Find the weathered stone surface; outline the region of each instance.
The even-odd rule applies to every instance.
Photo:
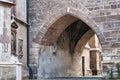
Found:
[[[120,43],[116,42],[118,43],[112,43],[111,47],[114,48],[119,48],[120,47]]]
[[[90,37],[94,35],[94,32],[91,30],[87,32],[90,33],[86,35],[89,35],[85,44],[84,41],[84,40],[80,43],[84,43],[82,46],[82,47],[81,51],[75,50],[74,54],[72,56],[70,52],[70,48],[69,44],[70,42],[69,35],[66,30],[60,35],[60,36],[57,42],[50,46],[44,46],[40,48],[39,63],[39,70],[38,75],[40,78],[49,77],[76,77],[83,76],[82,67],[83,69],[82,64],[83,64],[82,59],[83,55],[85,58],[84,67],[85,69],[85,76],[90,76],[92,75],[90,67],[90,62],[89,64],[90,58],[89,54],[90,55],[89,51],[90,53],[90,48],[89,46],[85,46],[88,41]],[[99,42],[97,41],[93,41],[95,42],[90,42],[92,43],[91,46],[95,48],[96,47],[100,48],[98,47],[100,46],[95,45]],[[32,51],[32,49],[31,47],[31,52],[35,54],[30,55],[33,56],[36,54],[33,51],[35,51],[35,52],[39,50],[39,47],[36,51],[36,47],[35,49],[34,47]],[[97,68],[96,70],[100,70],[102,69],[98,67],[100,66],[96,66]],[[97,59],[99,59],[98,57],[96,60],[97,63],[96,64],[98,65],[102,63],[97,62]],[[34,57],[30,58],[32,59],[31,61],[33,64]],[[79,45],[77,47],[79,50],[81,46]],[[82,39],[86,39],[85,38],[88,36],[83,36],[84,38]],[[49,65],[49,69],[48,67]]]
[[[11,50],[11,45],[10,41],[11,37],[10,38],[11,34],[10,19],[10,8],[12,7],[0,4],[0,21],[1,19],[0,23],[1,27],[0,25],[0,47],[1,45],[0,49],[1,47],[0,52],[0,62],[4,61],[5,62],[10,60]]]
[[[120,8],[120,4],[119,0],[104,0],[106,1],[98,0],[51,0],[29,0],[29,12],[30,34],[30,41],[31,45],[30,47],[34,49],[34,47],[37,47],[32,44],[36,43],[37,44],[48,45],[44,43],[48,43],[53,44],[58,40],[59,35],[63,32],[66,27],[67,29],[66,25],[63,25],[64,22],[68,22],[66,21],[68,20],[64,21],[62,19],[61,23],[54,26],[51,26],[62,17],[65,15],[69,14],[72,16],[76,17],[76,18],[81,20],[89,26],[97,35],[102,46],[103,51],[106,50],[103,54],[107,53],[110,54],[112,53],[111,49],[115,49],[115,51],[117,47],[117,51],[120,46],[119,44],[120,30]],[[30,53],[34,52],[35,51],[30,51]],[[71,24],[70,22],[69,25]]]
[[[15,1],[16,5],[14,9],[15,11],[15,15],[16,17],[24,22],[27,22],[27,15],[25,14],[27,14],[26,10],[27,12],[26,4],[27,6],[26,0],[20,0],[22,1],[16,0]]]
[[[110,37],[110,33],[112,32],[103,32],[104,36],[106,37]]]
[[[67,37],[66,33],[63,33],[61,37],[59,38],[58,42],[53,45],[49,46],[46,46],[42,48],[41,49],[39,57],[39,65],[40,63],[39,68],[39,74],[38,72],[39,77],[66,77],[70,76],[70,72],[69,72],[71,65],[72,61],[70,60],[72,59],[70,54],[69,53],[69,41]],[[67,45],[64,45],[65,44]]]

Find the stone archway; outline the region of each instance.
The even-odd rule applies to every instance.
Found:
[[[49,36],[51,38],[47,39],[49,32],[50,34],[51,32],[50,31],[55,29],[52,28],[54,27],[51,27],[55,22],[56,21],[66,15],[69,15],[73,17],[81,20],[87,24],[97,35],[100,40],[100,42],[104,42],[105,39],[102,33],[99,28],[99,26],[97,26],[96,22],[88,16],[89,15],[84,14],[82,10],[86,8],[84,8],[79,10],[74,8],[72,8],[68,7],[63,9],[52,11],[56,13],[53,13],[50,17],[49,15],[50,19],[46,20],[45,24],[42,26],[41,27],[38,33],[34,39],[34,43],[35,42],[42,45],[43,44],[44,45],[45,44],[46,45],[51,44],[55,41],[57,40],[52,41],[49,39],[58,39],[58,38],[60,34],[59,32],[57,35],[54,36],[50,35]],[[65,28],[64,27],[61,31],[61,32],[64,31]],[[58,27],[58,29],[57,28],[54,30],[58,30],[61,29]],[[58,12],[55,12],[56,11]],[[50,41],[52,42],[49,42]]]
[[[81,50],[80,49],[86,45],[86,44],[95,33],[91,30],[87,31],[89,32],[86,32],[78,42],[75,48],[75,51],[80,52]]]
[[[38,15],[35,13],[38,20],[36,21],[44,21],[43,23],[38,25],[38,23],[36,24],[31,24],[34,28],[31,27],[32,30],[33,28],[33,32],[30,33],[34,36],[33,37],[31,36],[33,38],[29,38],[32,40],[31,47],[31,52],[33,52],[37,55],[36,53],[40,53],[40,54],[39,58],[38,56],[36,57],[36,56],[32,56],[32,58],[37,58],[35,59],[36,61],[39,59],[39,63],[37,62],[38,66],[39,66],[38,75],[40,77],[61,77],[56,75],[61,73],[55,73],[58,72],[58,70],[55,70],[57,72],[51,72],[52,69],[57,67],[55,66],[56,67],[52,67],[53,65],[51,66],[51,70],[50,71],[48,70],[46,69],[49,63],[50,63],[49,60],[51,61],[52,60],[50,56],[54,56],[52,55],[55,54],[56,56],[56,43],[55,43],[58,39],[61,33],[71,24],[77,20],[81,20],[82,21],[92,29],[98,36],[100,40],[100,42],[104,42],[104,40],[105,40],[103,35],[96,23],[89,15],[88,17],[89,12],[85,7],[81,6],[80,6],[81,8],[80,9],[75,7],[68,7],[68,6],[63,8],[57,9],[57,8],[53,10],[52,11],[50,15],[49,13],[45,16],[48,18],[41,17],[44,15]],[[64,24],[61,26],[57,26],[55,25],[60,25],[58,24]],[[65,64],[69,63],[70,60],[71,62],[71,59],[69,59],[69,61]],[[46,61],[46,56],[49,56],[47,59]],[[44,20],[42,20],[38,18],[42,18]],[[35,63],[35,61],[32,61],[32,63]],[[59,71],[63,71],[65,71],[60,69]],[[61,75],[62,77],[65,75]],[[68,22],[66,21],[71,20]],[[86,11],[85,12],[85,13],[82,12]],[[49,54],[47,53],[48,51],[49,53]],[[66,75],[69,76],[71,75]],[[66,66],[68,66],[67,64]],[[68,70],[68,67],[67,68]]]
[[[49,45],[49,46],[54,44],[55,41],[57,41],[58,37],[59,37],[60,33],[53,37],[53,35],[49,35],[49,38],[47,38],[49,32],[52,33],[48,30],[52,29],[52,24],[53,24],[59,19],[65,15],[69,14],[70,15],[75,17],[81,20],[87,24],[97,35],[102,45],[104,56],[105,57],[110,54],[117,56],[118,53],[119,55],[120,49],[119,51],[120,46],[120,42],[119,44],[120,38],[119,34],[120,30],[120,26],[118,6],[119,5],[117,1],[113,1],[115,2],[115,5],[110,4],[108,3],[111,3],[111,1],[105,1],[105,5],[104,2],[100,1],[93,1],[95,4],[88,0],[81,1],[77,0],[62,0],[64,1],[58,0],[59,1],[53,0],[39,0],[35,1],[31,0],[28,2],[30,3],[29,10],[30,11],[29,14],[30,15],[29,20],[31,26],[30,36],[30,54],[33,56],[30,56],[31,62],[31,63],[35,63],[38,64],[38,57],[36,57],[36,55],[38,56],[39,51],[43,48]],[[106,7],[106,3],[107,4],[109,4],[109,5]],[[109,59],[108,62],[112,60],[110,59]],[[51,39],[55,39],[55,40],[51,40]],[[103,5],[103,7],[100,6]]]
[[[102,51],[100,43],[97,36],[96,35],[94,31],[90,30],[86,32],[81,38],[78,42],[76,46],[75,45],[75,50],[74,50],[75,52],[73,58],[73,63],[72,65],[74,66],[72,66],[74,70],[74,74],[75,73],[83,74],[84,76],[88,75],[90,76],[94,75],[101,76],[102,74],[102,65],[101,60],[102,62],[101,58],[102,54],[101,50]],[[85,69],[83,70],[82,71],[81,73],[78,71],[82,69]],[[84,61],[84,65],[82,61],[82,59]],[[84,66],[81,66],[82,63]],[[79,67],[80,66],[82,67]]]
[[[71,76],[71,74],[63,73],[62,74],[60,73],[55,73],[58,72],[58,71],[62,71],[60,68],[60,70],[57,68],[55,67],[57,66],[53,67],[57,69],[56,72],[53,72],[53,73],[52,75],[51,71],[48,70],[48,73],[46,73],[46,69],[45,66],[49,66],[50,65],[46,65],[50,63],[48,60],[46,60],[47,61],[49,62],[46,62],[45,63],[45,59],[42,59],[45,58],[45,56],[46,54],[46,56],[49,55],[49,56],[51,55],[52,56],[54,53],[56,56],[56,44],[54,44],[58,39],[61,33],[71,24],[79,19],[81,20],[91,28],[97,35],[100,40],[100,42],[104,42],[104,35],[103,37],[101,30],[100,32],[99,28],[94,21],[95,20],[90,19],[89,16],[86,15],[82,13],[82,11],[77,10],[73,8],[68,8],[70,7],[66,8],[66,11],[64,8],[63,12],[61,8],[59,15],[58,13],[58,16],[57,14],[53,14],[53,15],[49,17],[53,18],[51,17],[55,18],[53,20],[51,19],[52,20],[47,19],[50,21],[46,21],[46,22],[40,29],[37,35],[34,39],[34,43],[35,42],[45,47],[41,48],[42,52],[39,53],[45,54],[45,55],[41,55],[43,56],[39,55],[41,56],[42,60],[40,59],[39,59],[39,63],[42,63],[41,61],[43,60],[43,64],[45,64],[45,65],[40,68],[39,68],[38,75],[42,77],[60,77],[69,76],[67,75]],[[69,63],[70,61],[71,63],[71,59],[69,58],[67,59],[70,60],[66,63],[65,64]],[[66,67],[66,69],[71,69],[69,68],[71,67],[67,68],[69,67]],[[71,66],[69,64],[65,66]],[[61,74],[61,76],[57,76],[59,75],[57,74]],[[46,53],[49,52],[49,54]],[[52,64],[51,68],[53,66]],[[48,57],[50,58],[52,57],[50,57]],[[38,64],[40,65],[42,64]],[[52,68],[51,69],[52,71]]]
[[[67,32],[63,32],[68,28],[70,27],[67,27],[73,24],[74,26],[74,23],[78,22],[79,18],[77,18],[69,14],[63,16],[50,26],[50,28],[48,28],[47,32],[42,36],[45,36],[41,39],[43,40],[47,40],[46,41],[42,41],[42,44],[41,43],[40,41],[39,44],[43,45],[45,46],[42,49],[41,47],[39,62],[39,69],[38,73],[39,77],[66,77],[73,76],[73,77],[77,75],[71,72],[74,72],[72,71],[71,70],[72,59],[71,55],[73,55],[68,53],[70,53],[69,50],[69,41],[68,34],[65,33]],[[85,27],[85,29],[82,30],[86,30],[85,32],[83,31],[85,33],[81,33],[80,31],[81,36],[79,36],[81,41],[81,42],[78,43],[77,46],[82,44],[80,43],[82,42],[87,38],[85,42],[81,47],[86,44],[86,43],[90,37],[95,33],[93,32],[86,27],[84,26],[87,26],[84,22],[80,20],[80,23],[77,25],[81,26],[82,24],[83,28]],[[39,37],[41,33],[39,31],[39,35],[34,39],[35,43]],[[61,34],[67,37],[64,37],[66,38],[61,37]],[[47,69],[47,67],[48,66],[51,68]],[[80,28],[78,27],[78,29],[82,29]],[[63,45],[65,44],[65,46],[61,46]],[[46,57],[47,55],[47,59],[45,59]],[[82,38],[83,35],[83,40]],[[79,38],[78,39],[79,41]],[[76,48],[75,49],[76,51]]]

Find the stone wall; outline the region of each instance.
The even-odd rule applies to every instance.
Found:
[[[0,29],[0,62],[6,62],[10,61],[11,53],[11,40],[10,42],[11,38],[11,32],[10,21],[10,17],[11,13],[10,15],[11,6],[12,4],[2,1],[0,1],[0,26],[1,24]]]
[[[17,0],[9,0],[15,3],[15,4],[17,4],[12,7],[10,13],[11,11],[11,15],[9,15],[13,17],[12,18],[11,22],[14,22],[18,28],[16,30],[16,54],[19,54],[18,50],[19,46],[19,40],[22,40],[23,41],[23,45],[22,50],[23,48],[23,54],[24,54],[22,59],[20,60],[23,64],[27,64],[27,28],[28,24],[25,22],[27,22],[27,18],[26,9],[27,8],[26,3],[27,5],[26,0],[19,0],[21,1]]]
[[[20,63],[15,61],[16,60],[15,56],[14,59],[11,54],[11,6],[15,5],[11,2],[7,0],[1,0],[0,3],[0,26],[1,24],[0,31],[0,79],[9,79],[13,78],[11,79],[21,80],[21,65]]]
[[[27,14],[26,10],[27,12],[26,8],[27,10],[27,5],[26,0],[9,0],[11,1],[16,4],[16,5],[11,8],[11,11],[12,21],[15,22],[18,28],[16,30],[16,50],[17,58],[19,58],[19,62],[23,63],[22,64],[22,77],[28,77],[29,75],[29,70],[27,64],[27,56],[28,56],[27,52],[28,54],[27,49],[27,26],[28,28],[27,19]],[[21,55],[21,59],[20,57]]]
[[[24,22],[27,22],[27,11],[26,13],[27,9],[26,11],[27,7],[26,3],[27,5],[26,1],[28,0],[16,0],[16,17]]]
[[[68,37],[66,33],[62,33],[61,37],[59,38],[58,42],[51,46],[44,47],[41,51],[39,57],[39,71],[38,69],[39,73],[39,77],[44,77],[42,78],[47,77],[45,78],[50,77],[69,77],[70,75],[70,70],[69,72],[71,65],[72,61],[71,60],[71,56],[69,52],[69,41]]]
[[[50,35],[53,34],[55,30],[57,32],[60,30],[64,31],[64,29],[60,27],[51,27],[53,23],[65,15],[70,14],[70,15],[82,20],[84,22],[95,32],[98,37],[100,42],[102,46],[103,52],[103,60],[104,58],[104,57],[110,54],[115,54],[115,56],[119,55],[120,50],[120,26],[119,16],[120,12],[120,1],[118,0],[104,0],[106,1],[100,0],[61,0],[63,1],[59,0],[29,0],[29,12],[30,34],[30,46],[31,52],[30,50],[31,57],[31,61],[33,61],[33,57],[34,58],[36,62],[33,63],[37,63],[38,57],[35,56],[34,57],[32,52],[34,52],[34,54],[38,55],[39,51],[42,46],[47,46],[49,42],[49,41],[54,43],[55,42],[54,39],[58,39],[58,38],[61,33],[55,33],[55,35]],[[52,36],[49,38],[47,38],[47,36]],[[48,33],[49,33],[49,35],[45,35]],[[110,59],[109,57],[108,62]],[[41,44],[44,43],[44,45]],[[54,31],[50,31],[51,30],[52,30]],[[35,50],[36,49],[38,50]]]
[[[83,68],[82,57],[84,57],[84,76],[92,76],[92,69],[98,71],[99,71],[97,75],[101,76],[101,73],[99,73],[101,70],[101,66],[98,65],[101,65],[100,59],[99,61],[101,54],[99,54],[99,50],[95,51],[93,51],[93,54],[95,55],[91,55],[93,57],[90,57],[90,51],[92,48],[90,48],[89,44],[86,44],[81,50],[81,52],[77,52],[76,50],[74,55],[71,55],[69,51],[70,51],[69,41],[70,42],[68,35],[69,36],[65,31],[64,31],[59,38],[57,42],[50,46],[46,46],[43,48],[41,48],[39,55],[38,76],[40,78],[45,78],[62,77],[78,77],[83,76]],[[97,41],[93,42],[92,41],[92,46],[96,44]],[[91,65],[90,61],[93,60],[93,61]],[[92,68],[94,65],[95,69],[91,68],[92,65]]]
[[[29,12],[30,18],[29,16],[31,28],[32,31],[30,32],[31,36],[31,40],[30,40],[34,45],[33,41],[34,43],[33,39],[38,35],[37,40],[40,41],[41,39],[50,27],[55,21],[61,17],[66,14],[70,14],[80,19],[90,26],[95,32],[98,36],[104,50],[103,51],[107,54],[110,50],[110,54],[112,50],[117,49],[117,53],[119,53],[119,1],[115,0],[113,1],[109,0],[103,1],[84,0],[86,1],[72,0],[65,0],[61,1],[51,0],[53,1],[48,0],[44,1],[45,0],[30,0],[29,3]],[[39,35],[38,33],[38,32],[42,34]],[[33,26],[34,28],[34,29],[32,28]],[[108,50],[108,52],[105,51]],[[78,13],[80,14],[77,14]]]
[[[87,41],[88,43],[92,36],[94,36],[94,32],[91,30],[85,31],[84,35],[82,30],[81,32],[81,28],[83,30],[87,28],[90,29],[84,23],[79,20],[77,21],[76,21],[70,25],[62,32],[58,38],[58,39],[55,43],[48,46],[44,46],[39,50],[38,67],[39,67],[37,73],[38,71],[38,77],[42,78],[57,77],[73,77],[88,76],[92,75],[90,67],[90,49],[89,44],[86,48]],[[80,38],[81,42],[81,44],[76,48],[80,51],[74,50],[75,47],[74,43],[79,42],[79,39],[77,42],[78,36],[76,35],[82,35],[82,38],[81,37]],[[60,23],[56,23],[60,21],[60,20],[51,26],[57,26],[62,27],[66,23],[65,21],[63,25],[60,25],[61,21]],[[98,44],[96,40],[93,38],[92,37],[92,41],[95,40],[93,41],[95,42],[91,42],[92,46],[95,46],[93,45]],[[84,62],[82,62],[82,57],[84,57]],[[92,57],[97,57],[98,56],[94,56]],[[96,58],[95,59],[95,61],[97,61]],[[66,19],[65,16],[64,19]],[[55,31],[54,35],[56,33]],[[97,65],[94,66],[97,67]],[[84,72],[84,76],[83,73],[83,71]],[[95,54],[97,55],[96,52]],[[53,35],[52,33],[51,35]],[[86,42],[85,40],[86,38]],[[84,71],[83,70],[84,67]],[[81,45],[82,44],[84,45]],[[84,66],[83,65],[84,63]]]
[[[28,77],[29,75],[29,70],[27,64],[27,55],[28,57],[27,50],[27,28],[25,24],[20,24],[22,23],[17,22],[17,26],[18,26],[17,30],[16,39],[16,46],[17,50],[16,48],[16,53],[18,56],[16,57],[20,60],[18,61],[22,63],[22,77],[25,78],[23,77]],[[22,53],[21,54],[20,49],[21,45],[22,47],[22,51],[21,49]],[[23,57],[20,57],[21,56]]]
[[[73,66],[72,67],[73,71],[73,75],[71,75],[76,77],[85,76],[92,76],[91,70],[90,67],[90,47],[86,45],[87,46],[83,46],[85,47],[81,50],[82,51],[74,55],[73,60]],[[83,56],[84,58],[84,63],[83,65],[82,58]],[[82,67],[84,64],[84,70],[83,72],[83,67]],[[83,74],[84,71],[84,76]]]
[[[100,34],[102,34],[98,27],[96,27],[96,23],[91,19],[88,16],[88,14],[89,10],[88,10],[82,6],[79,0],[79,2],[73,1],[69,1],[71,0],[67,1],[68,0],[61,1],[52,0],[54,1],[45,0],[47,1],[41,0],[37,1],[31,0],[29,2],[29,16],[30,14],[29,18],[30,22],[29,21],[30,25],[30,50],[31,48],[30,54],[33,55],[32,53],[33,51],[35,55],[36,54],[40,51],[39,50],[35,51],[35,49],[39,48],[41,46],[34,41],[41,42],[41,39],[45,36],[43,35],[47,32],[49,33],[49,31],[47,31],[49,29],[54,31],[51,32],[62,30],[63,32],[64,30],[64,28],[62,29],[59,27],[55,28],[55,30],[54,30],[54,26],[52,29],[50,29],[50,26],[58,19],[67,14],[69,14],[78,18],[79,19],[83,20],[86,23],[93,29],[94,29],[96,33],[98,30],[98,35],[100,35],[100,38],[103,42],[104,36]],[[50,38],[51,40],[44,39],[43,42],[44,43],[46,43],[45,40],[50,41],[51,41],[59,37],[58,35],[62,34],[60,33],[55,33],[55,35]],[[31,56],[31,58],[35,58],[34,56]],[[36,57],[36,60],[33,61],[36,61],[37,59]],[[79,15],[77,14],[78,12],[79,14]],[[42,5],[39,5],[40,4]],[[57,29],[58,28],[60,29]]]

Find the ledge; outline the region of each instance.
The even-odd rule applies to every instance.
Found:
[[[6,62],[0,62],[0,66],[3,65],[1,66],[6,65],[22,65],[22,63],[18,63]]]
[[[4,5],[13,6],[15,5],[15,3],[8,1],[6,1],[0,0],[0,3]]]
[[[90,48],[91,51],[100,51],[101,53],[101,49],[99,48]]]
[[[29,24],[15,17],[14,16],[14,20],[18,22],[27,26],[28,28]]]

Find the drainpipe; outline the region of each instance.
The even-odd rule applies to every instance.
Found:
[[[29,21],[28,16],[29,18],[28,11],[28,0],[26,0],[26,13],[27,17],[26,15],[28,25],[27,26],[27,65],[29,68]]]
[[[27,65],[29,69],[29,79],[33,79],[33,72],[30,65],[29,52],[29,26],[30,28],[29,21],[29,0],[26,0],[26,12],[27,18],[26,16],[27,20],[27,24],[28,22],[27,29]]]

